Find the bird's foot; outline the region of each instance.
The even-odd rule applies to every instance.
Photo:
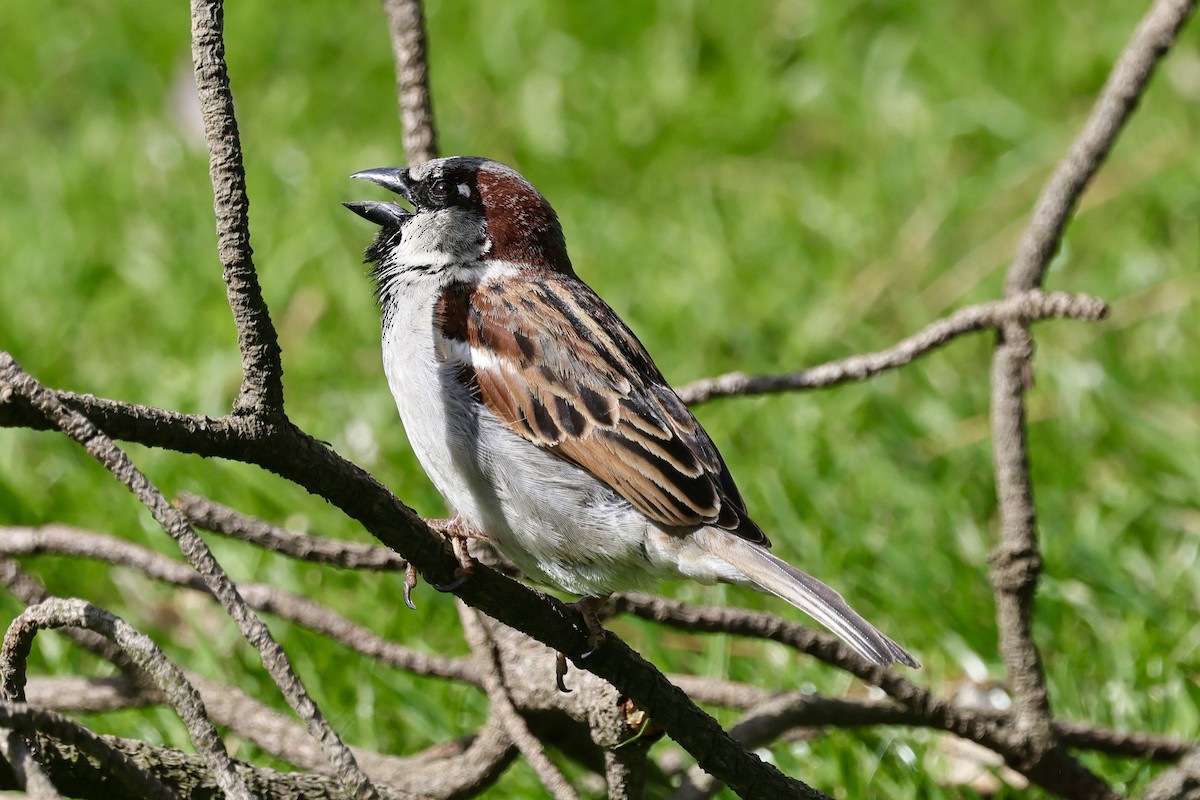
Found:
[[[485,535],[469,527],[459,517],[448,520],[427,520],[427,525],[449,541],[453,552],[459,563],[453,580],[444,584],[433,584],[434,588],[442,592],[451,592],[461,587],[474,571],[475,563],[468,550],[468,541],[472,539],[487,539]]]
[[[609,595],[601,596],[586,596],[575,602],[566,604],[569,608],[579,614],[588,633],[588,649],[581,654],[579,658],[588,658],[604,643],[607,633],[601,622],[599,614]],[[568,662],[564,653],[558,652],[556,660],[556,686],[561,693],[570,693],[570,689],[566,687],[564,680],[568,670]]]
[[[586,658],[593,654],[603,643],[607,633],[600,620],[599,613],[604,604],[608,600],[608,595],[600,596],[588,596],[567,605],[579,614],[588,633],[588,649],[581,654],[581,658]]]

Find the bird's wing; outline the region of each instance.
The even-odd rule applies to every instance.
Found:
[[[434,320],[441,358],[459,364],[457,376],[487,408],[523,438],[575,464],[604,483],[649,518],[665,526],[691,529],[705,524],[722,528],[754,543],[769,546],[767,538],[746,514],[744,503],[723,460],[701,425],[664,379],[641,343],[620,319],[590,288],[572,276],[549,273],[539,277],[502,277],[481,283],[450,283],[438,300]]]

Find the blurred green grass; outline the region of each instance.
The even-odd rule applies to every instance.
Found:
[[[843,2],[571,4],[549,2],[471,3],[458,1],[428,7],[432,79],[443,153],[486,154],[519,167],[560,211],[577,270],[627,319],[674,383],[731,370],[783,371],[886,345],[965,303],[995,297],[1037,190],[1069,143],[1142,10],[1141,4]],[[1200,597],[1200,359],[1195,358],[1200,290],[1200,49],[1194,28],[1185,32],[1086,200],[1048,277],[1048,288],[1095,293],[1113,302],[1113,318],[1097,326],[1062,321],[1038,326],[1037,386],[1030,399],[1033,466],[1046,563],[1036,623],[1057,713],[1069,718],[1195,738]],[[48,385],[193,412],[224,414],[239,384],[239,361],[216,258],[206,158],[185,98],[191,89],[186,5],[16,2],[0,5],[0,186],[0,239],[5,249],[0,345]],[[917,679],[938,689],[969,677],[1001,677],[985,558],[997,535],[987,424],[989,337],[976,336],[873,382],[805,395],[721,401],[698,410],[781,555],[834,584],[926,664]],[[339,8],[236,3],[227,10],[227,49],[246,157],[256,264],[283,343],[288,410],[298,424],[371,470],[421,513],[441,514],[441,503],[408,450],[378,366],[377,317],[359,256],[372,231],[337,202],[370,194],[347,174],[402,161],[390,50],[380,8],[369,1]],[[354,744],[402,753],[456,736],[480,722],[486,710],[475,692],[390,671],[272,620],[324,711]],[[173,544],[101,469],[57,435],[0,431],[0,523],[78,523],[172,553]],[[55,592],[98,601],[157,638],[185,665],[277,702],[254,657],[215,611],[127,573],[49,557],[27,561]],[[414,647],[464,653],[451,602],[422,588],[416,613],[401,610],[399,579],[306,568],[217,540],[212,546],[233,575],[305,593]],[[777,764],[839,796],[960,797],[924,768],[936,736],[880,729],[772,749]],[[168,494],[190,490],[299,529],[365,541],[367,535],[322,503],[260,470],[131,446],[133,457]],[[854,682],[769,644],[675,637],[623,620],[616,629],[663,669],[722,675],[774,687],[848,691]],[[182,727],[165,711],[89,719],[98,729],[183,745]],[[672,584],[663,590],[682,599],[788,610],[743,590]],[[1088,757],[1120,789],[1135,790],[1156,773],[1142,764]],[[36,669],[57,672],[95,667],[47,634]],[[494,794],[537,795],[533,774],[519,766]]]

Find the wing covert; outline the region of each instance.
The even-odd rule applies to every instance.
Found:
[[[551,273],[535,278],[505,276],[482,284],[461,282],[448,285],[436,306],[434,323],[442,337],[444,357],[460,362],[459,376],[476,392],[479,399],[517,434],[575,464],[602,481],[649,518],[668,527],[691,528],[711,524],[754,542],[770,546],[765,536],[746,514],[744,503],[723,460],[703,428],[667,383],[635,335],[591,289],[574,277]]]

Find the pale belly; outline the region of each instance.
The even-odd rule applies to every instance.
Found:
[[[659,577],[674,570],[647,552],[664,536],[611,489],[582,470],[510,432],[496,417],[473,401],[444,364],[437,362],[429,326],[429,307],[398,310],[384,339],[384,366],[413,451],[450,508],[471,527],[485,533],[499,549],[531,578],[578,595],[601,595],[615,591],[652,588]]]

